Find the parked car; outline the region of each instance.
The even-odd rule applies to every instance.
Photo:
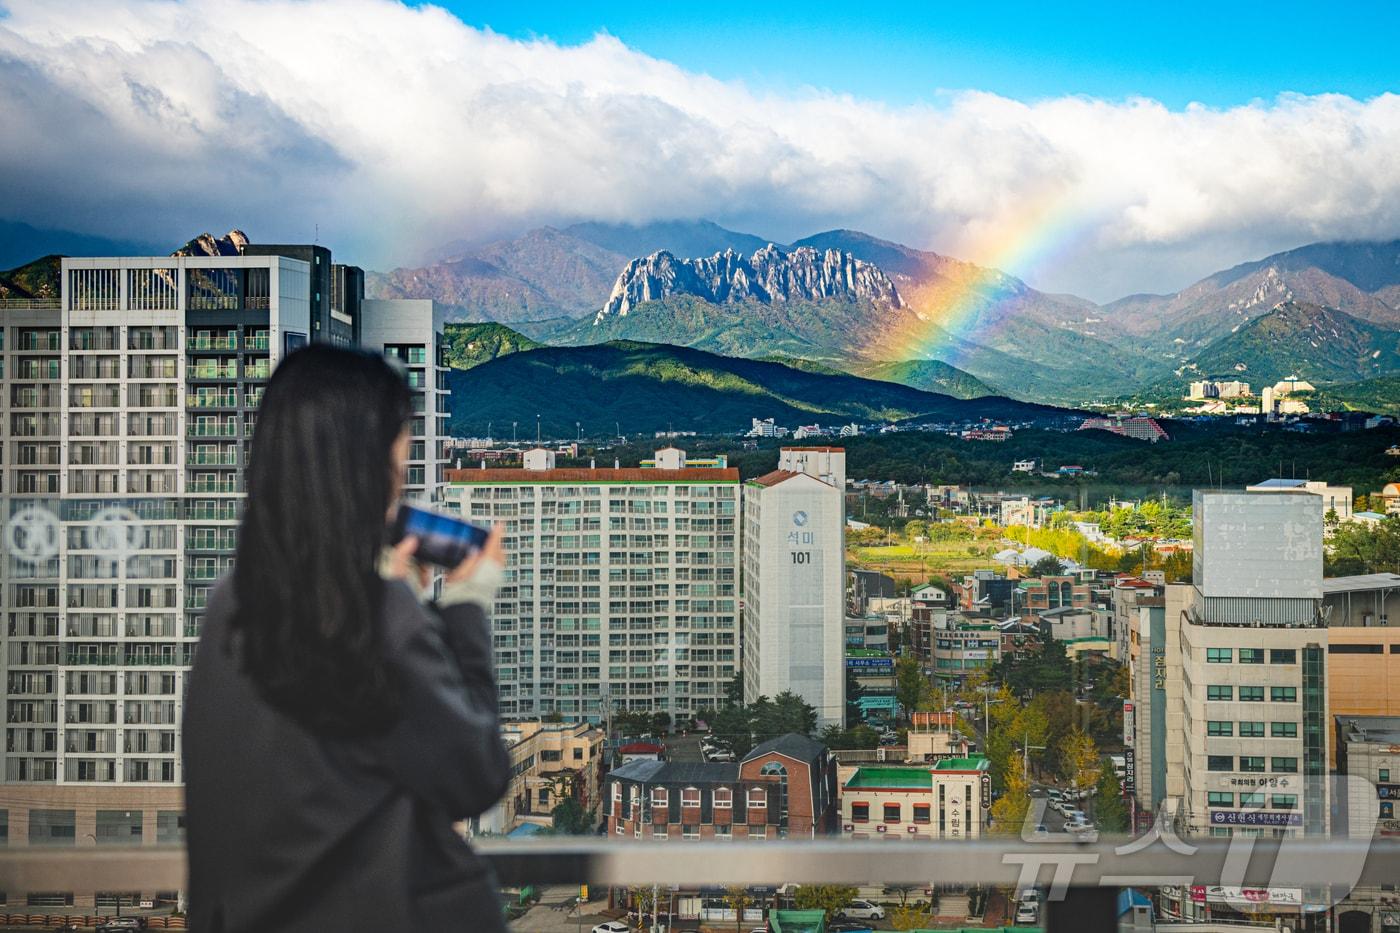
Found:
[[[1039,889],[1033,887],[1024,890],[1020,892],[1019,901],[1020,904],[1032,904],[1039,905],[1041,899],[1041,895]]]
[[[1051,788],[1047,790],[1046,795],[1051,801],[1061,801],[1063,798],[1063,792],[1056,788]]]
[[[1036,839],[1044,839],[1049,837],[1049,832],[1047,828],[1044,824],[1038,824],[1032,833],[1031,838]]]
[[[883,907],[864,900],[856,899],[836,914],[837,919],[850,919],[881,920],[885,919],[885,911]]]
[[[827,933],[874,933],[873,928],[867,923],[856,921],[838,921],[826,926]]]
[[[1020,924],[1034,924],[1038,921],[1039,915],[1039,903],[1022,902],[1017,908],[1015,915],[1015,923]]]
[[[117,917],[108,920],[96,927],[97,933],[121,933],[121,931],[137,931],[144,930],[147,924],[142,918],[134,917]]]
[[[1086,814],[1081,810],[1071,807],[1065,807],[1062,811],[1067,823],[1080,822],[1088,822]]]
[[[591,933],[629,933],[630,927],[623,921],[611,920],[596,925],[592,928]]]
[[[712,761],[731,763],[738,760],[733,751],[725,749],[720,749],[707,756],[707,760]]]

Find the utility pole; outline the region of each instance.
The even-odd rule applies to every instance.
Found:
[[[1046,750],[1046,746],[1033,746],[1029,744],[1029,733],[1027,728],[1025,733],[1023,745],[1023,780],[1029,787],[1029,769],[1028,765],[1029,759],[1029,752],[1032,750]]]

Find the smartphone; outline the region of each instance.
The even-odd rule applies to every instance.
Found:
[[[488,529],[444,514],[407,504],[400,504],[391,533],[391,544],[395,545],[411,535],[419,540],[413,557],[417,560],[452,569],[483,546],[489,535]]]

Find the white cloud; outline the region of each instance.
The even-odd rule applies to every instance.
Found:
[[[1125,288],[1166,288],[1265,250],[1326,238],[1400,236],[1400,97],[1288,96],[1235,108],[1173,111],[1152,100],[1055,99],[1029,104],[974,91],[955,95],[939,106],[892,106],[819,91],[779,96],[682,70],[603,35],[578,47],[519,41],[468,27],[444,11],[377,0],[219,0],[50,3],[8,0],[8,15],[0,23],[0,213],[41,224],[152,240],[238,224],[260,239],[321,237],[343,255],[369,265],[410,262],[441,240],[508,234],[539,222],[709,217],[784,239],[836,225],[855,227],[977,261],[1003,263],[1040,285],[1103,297]]]

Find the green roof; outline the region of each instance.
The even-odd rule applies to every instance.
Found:
[[[985,770],[989,767],[988,758],[978,755],[961,758],[948,758],[940,759],[934,766],[935,771],[956,771]]]
[[[930,771],[926,768],[876,767],[862,767],[857,770],[846,784],[846,788],[910,788],[927,789],[933,787]]]

